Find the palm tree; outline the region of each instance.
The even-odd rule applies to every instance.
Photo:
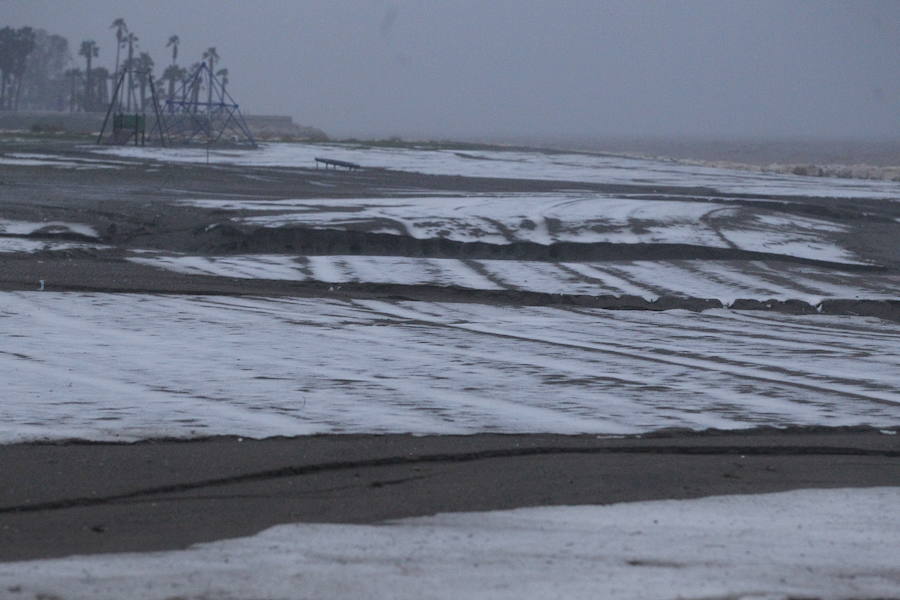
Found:
[[[110,27],[116,29],[116,35],[117,45],[115,73],[118,74],[119,68],[120,50],[123,45],[125,37],[128,31],[127,26],[123,18],[116,18]]]
[[[94,100],[95,106],[100,107],[107,106],[109,102],[109,94],[107,85],[107,81],[110,77],[108,70],[103,67],[99,67],[94,69],[95,88],[92,92],[92,97]]]
[[[183,80],[186,75],[186,70],[174,64],[167,67],[163,74],[162,79],[168,83],[168,92],[167,97],[169,100],[173,100],[175,95],[175,85],[177,81]]]
[[[197,112],[197,104],[199,100],[200,82],[200,77],[198,73],[199,69],[202,67],[203,63],[198,62],[191,65],[185,76],[185,86],[190,85],[190,101],[192,104],[192,112]]]
[[[165,47],[172,47],[172,65],[176,64],[178,53],[178,48],[180,43],[180,39],[178,35],[171,35]]]
[[[133,32],[129,32],[124,40],[128,45],[128,54],[127,65],[128,72],[127,91],[126,112],[131,112],[131,103],[133,92],[133,75],[132,71],[135,66],[134,58],[133,54],[135,45],[139,38],[133,33]]]
[[[203,59],[209,60],[209,76],[208,99],[208,111],[212,103],[213,85],[213,73],[215,72],[214,67],[215,63],[219,58],[215,47],[209,47],[203,54]]]
[[[79,103],[80,95],[80,84],[84,75],[81,70],[77,68],[71,68],[64,72],[64,76],[68,79],[70,84],[69,103],[69,111],[74,113]]]
[[[222,86],[222,96],[224,97],[226,92],[226,88],[229,81],[228,76],[229,72],[227,68],[223,68],[216,72],[216,76],[220,78]]]
[[[85,111],[90,111],[94,109],[92,78],[92,59],[98,56],[99,50],[94,40],[86,40],[81,43],[79,54],[80,56],[84,56],[86,60],[86,79],[84,99],[84,105],[83,107]]]
[[[152,70],[154,66],[154,62],[148,53],[142,52],[138,57],[136,64],[136,69],[139,73],[140,99],[140,107],[142,112],[145,112],[146,102],[146,89],[152,75]]]

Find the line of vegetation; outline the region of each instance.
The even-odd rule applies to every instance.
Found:
[[[14,28],[7,26],[0,29],[0,111],[41,110],[79,112],[94,112],[106,110],[116,83],[123,72],[128,73],[124,97],[128,99],[128,110],[146,110],[151,102],[146,77],[130,77],[133,70],[153,73],[156,64],[148,52],[140,51],[138,35],[130,31],[123,18],[116,18],[109,27],[114,33],[115,60],[112,69],[95,64],[101,53],[101,46],[93,39],[82,40],[76,54],[84,63],[84,68],[76,64],[68,41],[65,37],[32,27]],[[154,80],[158,93],[164,98],[173,98],[180,84],[188,80],[201,63],[197,61],[188,67],[178,65],[178,54],[181,41],[178,35],[171,35],[165,45],[171,52],[171,61]],[[215,47],[209,47],[201,58],[214,68],[220,60]],[[215,72],[224,85],[228,85],[228,68],[219,68]]]

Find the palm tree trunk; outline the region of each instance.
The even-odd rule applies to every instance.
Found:
[[[17,111],[19,110],[19,106],[21,94],[23,75],[19,75],[16,79],[16,86],[15,101],[14,110]]]
[[[200,89],[199,82],[199,75],[192,81],[191,99],[193,106],[193,112],[197,113],[197,106],[199,98],[199,93]]]
[[[105,78],[98,79],[97,88],[97,95],[99,99],[97,103],[100,106],[106,106],[109,102],[108,98],[107,85]]]
[[[85,112],[93,111],[93,98],[92,75],[92,60],[91,51],[89,51],[86,59],[87,63],[86,78],[86,82],[84,102],[84,108]]]
[[[212,56],[210,56],[209,61],[209,76],[208,97],[207,113],[211,112],[212,102],[213,87],[214,77],[214,61]]]
[[[114,75],[117,79],[119,69],[120,51],[121,45],[121,41],[117,39],[117,44],[116,48],[117,50],[116,54],[115,69]]]
[[[131,102],[133,94],[133,81],[132,77],[133,57],[133,42],[129,41],[129,48],[127,68],[128,69],[127,88],[127,105],[126,112],[131,112]]]

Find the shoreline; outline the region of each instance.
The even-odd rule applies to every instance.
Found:
[[[772,492],[816,488],[900,486],[900,440],[895,427],[889,434],[867,427],[812,427],[734,431],[682,432],[663,431],[639,436],[566,436],[542,434],[506,435],[484,433],[466,436],[358,435],[326,435],[256,440],[234,437],[188,441],[150,440],[137,443],[31,443],[0,446],[0,462],[12,483],[0,492],[0,562],[108,552],[152,551],[183,548],[195,543],[249,535],[278,524],[298,522],[323,523],[376,523],[385,520],[447,512],[485,511],[535,506],[582,505]]]
[[[545,152],[595,155],[658,161],[687,166],[697,166],[759,173],[822,178],[900,182],[900,140],[854,140],[850,139],[796,140],[781,140],[678,138],[613,138],[608,142],[586,142],[577,140],[557,141],[552,139],[514,140],[507,141],[503,138],[468,139],[368,138],[314,136],[306,139],[291,133],[270,132],[259,137],[258,141],[264,143],[359,145],[402,148],[421,147]],[[18,134],[37,140],[83,139],[87,143],[94,143],[97,134],[63,130],[34,132],[26,129],[0,129],[0,134]],[[851,150],[829,152],[826,148],[847,147]],[[797,152],[783,149],[794,145],[801,147]],[[863,150],[874,145],[876,150]]]

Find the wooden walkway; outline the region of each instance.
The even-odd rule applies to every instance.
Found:
[[[349,170],[353,170],[362,168],[359,164],[333,159],[315,157],[316,167],[318,170],[319,164],[323,164],[326,169],[330,167],[333,168],[343,167]]]

